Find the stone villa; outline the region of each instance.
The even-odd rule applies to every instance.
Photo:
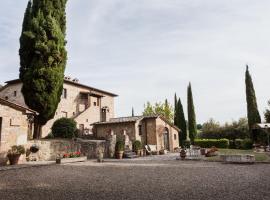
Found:
[[[85,85],[79,83],[77,79],[72,79],[65,76],[62,96],[54,118],[47,122],[42,131],[42,137],[46,136],[51,132],[51,128],[55,120],[63,117],[72,118],[76,121],[81,134],[88,135],[92,135],[98,139],[103,139],[113,134],[119,137],[124,135],[129,137],[130,142],[136,140],[140,140],[143,145],[149,144],[156,145],[158,151],[162,149],[166,149],[172,151],[179,146],[178,132],[181,131],[161,116],[146,116],[128,117],[114,118],[114,100],[117,95],[112,93]],[[24,98],[21,92],[22,82],[18,79],[7,81],[5,86],[0,87],[0,157],[5,152],[13,145],[26,145],[33,131],[32,118],[39,113],[30,109],[25,105]]]
[[[84,85],[78,82],[78,79],[73,79],[73,80],[69,77],[65,77],[62,96],[56,112],[55,117],[51,120],[49,120],[42,130],[42,136],[44,137],[50,133],[54,121],[62,117],[73,118],[77,122],[78,128],[82,134],[92,134],[92,124],[96,122],[102,121],[106,121],[109,119],[114,117],[114,98],[118,96],[112,93]],[[19,79],[7,81],[5,86],[0,89],[0,98],[4,99],[9,102],[17,104],[27,108],[26,103],[25,105],[23,94],[21,93],[22,83]]]
[[[125,135],[129,135],[129,140],[133,141],[137,140],[141,141],[143,145],[149,144],[156,145],[158,151],[165,149],[173,152],[175,148],[179,147],[179,137],[178,133],[180,130],[169,122],[164,117],[160,116],[136,116],[132,117],[113,118],[108,121],[104,122],[100,122],[94,123],[94,133],[97,138],[106,138],[107,135],[111,134],[115,134],[118,136]]]

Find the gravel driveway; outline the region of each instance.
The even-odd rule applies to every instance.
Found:
[[[56,165],[5,171],[0,172],[0,200],[19,199],[35,199],[39,200],[46,199],[118,199],[196,199],[200,199],[204,200],[211,199],[219,200],[223,199],[230,200],[234,199],[239,200],[243,199],[248,200],[270,199],[270,165],[266,164],[244,165],[234,165],[210,162],[182,161],[171,160],[171,161],[162,160],[158,161],[150,160],[134,160],[130,162],[112,162],[108,161],[102,164],[91,161],[81,163],[61,165]]]

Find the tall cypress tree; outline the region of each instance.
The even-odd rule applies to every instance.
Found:
[[[177,124],[178,122],[178,111],[177,113],[178,109],[177,105],[178,107],[177,96],[175,92],[174,101],[174,126],[175,124],[178,128]]]
[[[246,87],[246,94],[247,110],[247,114],[249,127],[250,133],[251,133],[253,125],[257,123],[261,123],[261,119],[257,106],[256,96],[254,88],[252,79],[250,74],[249,71],[248,64],[246,67],[245,79]]]
[[[28,2],[23,22],[20,40],[20,47],[19,51],[20,59],[20,78],[23,84],[22,88],[22,92],[24,96],[25,102],[31,109],[36,110],[39,114],[34,120],[34,138],[36,139],[41,137],[42,126],[46,124],[48,120],[53,118],[61,97],[63,86],[64,73],[67,59],[67,53],[65,48],[66,44],[65,35],[66,37],[66,15],[65,11],[67,0],[33,0]]]
[[[189,137],[191,141],[192,144],[194,144],[194,140],[197,134],[197,131],[196,118],[194,106],[193,99],[191,83],[189,83],[187,94],[188,113],[188,123]]]
[[[182,147],[184,142],[187,138],[187,130],[185,117],[183,107],[181,101],[181,100],[179,97],[177,104],[178,114],[176,115],[180,116],[178,118],[178,123],[177,123],[180,130],[181,128],[181,132],[179,134],[179,145],[180,143]]]

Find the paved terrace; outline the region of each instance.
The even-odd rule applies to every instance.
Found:
[[[270,164],[239,165],[225,164],[213,162],[180,161],[174,160],[165,160],[166,156],[162,156],[161,159],[142,158],[134,160],[125,160],[118,162],[114,160],[108,160],[104,163],[98,163],[94,161],[61,165],[52,165],[4,171],[0,171],[0,199],[6,200],[13,199],[37,199],[41,200],[46,199],[118,199],[194,199],[211,200],[222,199],[239,200],[243,199],[248,200],[266,200],[270,199]]]

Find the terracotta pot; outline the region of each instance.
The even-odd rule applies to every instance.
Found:
[[[136,155],[141,156],[141,150],[135,150]]]
[[[22,154],[8,154],[7,156],[9,160],[11,166],[12,165],[17,165],[19,161],[19,159],[21,155]]]
[[[123,155],[124,151],[120,151],[116,152],[116,158],[118,159],[122,159],[123,157]]]
[[[180,152],[180,156],[183,161],[186,157],[186,152],[183,148]]]
[[[202,148],[200,150],[201,155],[205,155],[206,153],[206,149]]]

